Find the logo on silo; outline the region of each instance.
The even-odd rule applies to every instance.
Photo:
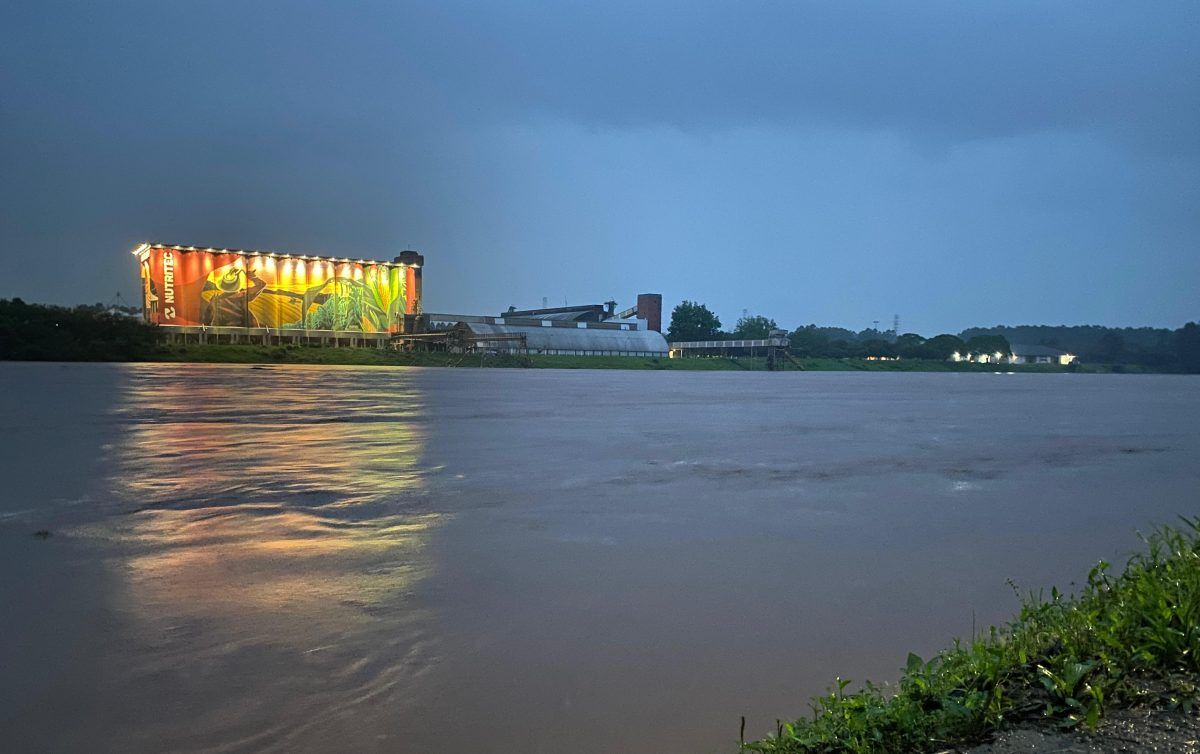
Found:
[[[175,319],[175,310],[174,257],[172,251],[165,251],[162,258],[163,270],[163,295],[165,307],[164,310],[165,317],[169,320]]]

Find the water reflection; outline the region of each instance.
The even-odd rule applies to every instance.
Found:
[[[131,513],[107,533],[123,542],[120,636],[138,650],[120,654],[137,665],[105,676],[123,681],[117,693],[155,713],[146,720],[157,741],[171,741],[187,731],[204,731],[202,747],[283,747],[313,726],[335,731],[364,704],[391,703],[434,662],[428,614],[412,605],[411,592],[432,570],[423,550],[440,516],[428,506],[422,463],[425,406],[419,390],[404,372],[322,371],[146,366],[136,368],[116,413],[126,428],[113,457],[113,497]],[[178,700],[203,699],[204,721]]]
[[[1101,557],[1117,562],[1134,542],[1132,530],[1194,508],[1200,410],[1192,378],[1069,375],[608,373],[525,370],[398,370],[156,366],[24,365],[0,373],[0,410],[22,446],[0,459],[9,486],[0,498],[0,598],[8,606],[0,650],[0,749],[7,751],[559,752],[583,753],[724,751],[747,713],[747,734],[762,735],[835,677],[893,679],[907,652],[931,653],[957,633],[1008,618],[1015,604],[1005,578],[1021,585],[1065,584]]]

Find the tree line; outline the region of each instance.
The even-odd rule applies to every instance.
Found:
[[[917,333],[897,333],[869,328],[860,331],[809,324],[789,331],[792,353],[799,357],[822,358],[845,358],[896,357],[910,359],[947,360],[954,354],[976,354],[1009,353],[1013,344],[1046,346],[1069,352],[1090,363],[1137,365],[1161,370],[1200,373],[1200,325],[1191,322],[1176,330],[1161,328],[1111,328],[1100,326],[1000,326],[988,328],[969,328],[957,334],[946,333],[927,337]],[[685,300],[674,308],[667,337],[671,342],[736,339],[764,339],[773,330],[782,330],[774,320],[760,315],[742,316],[731,331],[723,331],[720,319],[702,303]]]
[[[36,361],[119,361],[145,358],[155,353],[157,340],[155,329],[125,310],[87,305],[70,308],[26,303],[18,298],[0,300],[0,359]]]
[[[791,351],[798,357],[841,358],[898,357],[908,359],[946,360],[954,354],[1009,352],[1013,343],[1046,346],[1067,351],[1090,363],[1138,365],[1157,370],[1200,373],[1200,325],[1192,321],[1175,330],[1163,328],[1110,328],[1099,326],[1003,326],[967,329],[957,334],[941,334],[927,338],[917,333],[900,334],[869,328],[860,331],[810,324],[790,330]],[[134,315],[136,308],[87,305],[74,308],[29,304],[18,298],[0,301],[0,360],[134,360],[151,357],[157,350],[156,330]],[[724,332],[719,318],[702,303],[683,301],[673,311],[667,337],[671,342],[734,339],[763,339],[779,328],[775,320],[759,315],[740,317],[732,331]]]

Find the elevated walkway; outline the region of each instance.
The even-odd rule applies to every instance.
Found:
[[[784,370],[789,362],[797,369],[803,369],[802,365],[792,357],[789,351],[790,339],[781,331],[773,331],[770,337],[763,339],[742,339],[695,341],[677,341],[669,343],[669,354],[671,358],[680,358],[706,356],[736,357],[741,356],[757,357],[761,356],[766,358],[768,371]]]

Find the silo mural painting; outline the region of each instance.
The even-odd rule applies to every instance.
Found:
[[[407,264],[237,251],[149,245],[137,249],[141,264],[146,318],[152,323],[168,325],[386,332],[393,329],[402,314],[419,312],[420,280],[419,269]]]

